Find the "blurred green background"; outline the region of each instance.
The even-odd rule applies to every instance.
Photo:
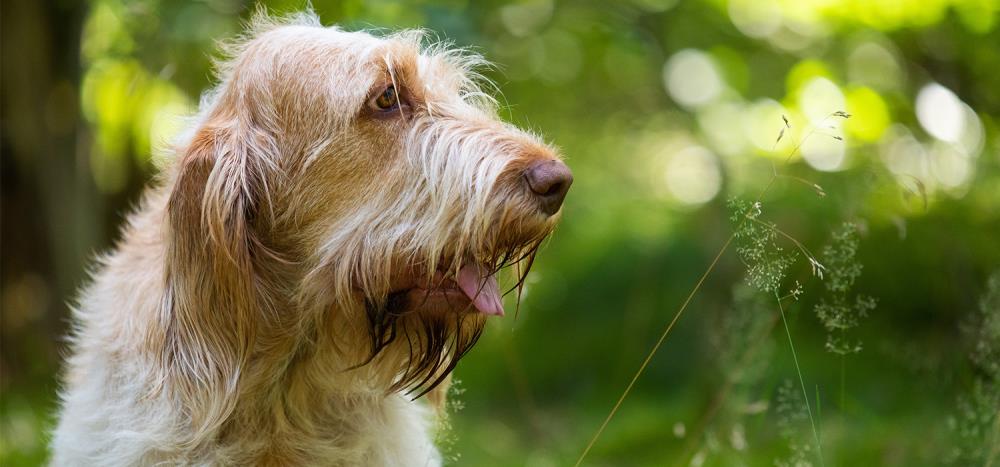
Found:
[[[801,297],[781,300],[788,320],[786,333],[773,296],[746,288],[748,238],[738,239],[721,258],[583,463],[587,465],[816,465],[820,462],[801,390],[806,390],[825,465],[1000,465],[1000,277],[990,294],[987,278],[1000,267],[1000,0],[847,0],[415,1],[312,1],[323,22],[351,29],[425,27],[458,45],[472,47],[499,66],[486,74],[499,85],[502,117],[541,133],[563,149],[576,178],[561,225],[537,261],[517,315],[492,322],[485,337],[457,369],[460,390],[442,443],[452,465],[573,465],[663,330],[735,228],[729,197],[752,201],[778,170],[759,215],[823,259],[864,268],[845,295],[812,274],[804,255],[777,276],[781,296],[800,286]],[[237,35],[254,6],[240,0],[100,0],[91,2],[7,0],[2,4],[2,353],[0,360],[0,464],[33,466],[44,461],[53,418],[68,302],[85,278],[89,260],[112,245],[121,220],[167,153],[159,150],[180,128],[177,117],[195,111],[199,95],[210,83],[215,41]],[[820,309],[838,296],[852,303],[857,295],[877,301],[868,316],[830,332]],[[822,253],[844,221],[857,226],[857,257]],[[781,235],[763,245],[776,255],[798,250],[793,241]],[[299,10],[301,1],[265,2],[272,13]],[[827,350],[827,342],[841,336],[851,343],[846,356]],[[789,335],[798,353],[801,382],[789,349]],[[836,111],[849,112],[851,119],[824,118]]]

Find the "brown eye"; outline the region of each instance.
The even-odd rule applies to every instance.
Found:
[[[376,108],[381,111],[390,111],[395,109],[399,106],[398,97],[394,86],[390,85],[385,90],[383,93],[376,97],[373,103]]]

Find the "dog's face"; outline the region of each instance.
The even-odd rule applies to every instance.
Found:
[[[223,81],[211,111],[190,144],[186,159],[214,158],[205,181],[201,214],[212,238],[222,238],[222,245],[251,247],[243,268],[282,271],[263,278],[291,291],[283,297],[307,314],[303,319],[331,337],[348,364],[369,367],[368,375],[387,375],[390,389],[428,390],[443,378],[480,335],[487,315],[504,315],[497,271],[514,264],[514,288],[522,282],[541,241],[553,230],[572,177],[555,150],[536,137],[498,120],[490,98],[479,89],[478,57],[440,47],[421,47],[421,36],[413,33],[382,37],[315,26],[283,26],[266,31],[234,50],[232,61],[222,66]],[[213,200],[229,207],[235,200],[244,217],[213,206]],[[243,239],[224,240],[233,230],[245,234]],[[186,170],[198,170],[182,161],[181,181]]]

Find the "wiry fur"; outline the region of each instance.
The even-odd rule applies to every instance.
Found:
[[[472,312],[399,312],[393,290],[402,280],[425,282],[454,273],[470,260],[497,269],[519,262],[522,274],[557,218],[543,216],[525,193],[520,174],[530,162],[559,157],[534,136],[500,122],[475,70],[485,63],[478,56],[440,46],[424,46],[421,32],[405,32],[382,37],[323,27],[308,13],[283,20],[257,18],[243,38],[226,47],[227,58],[218,64],[220,85],[207,94],[189,132],[177,146],[175,159],[129,219],[116,250],[103,258],[74,310],[75,329],[53,449],[55,465],[436,465],[440,459],[429,438],[429,410],[409,398],[428,391],[440,401],[440,383],[483,331],[484,315]],[[392,82],[410,104],[391,117],[370,114],[370,96]]]

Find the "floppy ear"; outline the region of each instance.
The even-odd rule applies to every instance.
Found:
[[[233,267],[241,268],[250,266],[252,244],[255,240],[253,226],[262,190],[266,185],[262,171],[265,162],[252,160],[266,158],[262,151],[253,147],[232,123],[220,125],[209,123],[198,130],[181,159],[168,206],[171,232],[181,247],[195,247],[186,252],[199,255],[180,259],[195,260],[229,260]],[[182,240],[191,240],[195,244],[187,244]]]
[[[168,213],[169,243],[167,260],[166,339],[164,363],[172,378],[174,394],[184,402],[193,430],[206,437],[224,421],[231,412],[238,380],[252,349],[262,304],[268,302],[258,290],[257,259],[262,248],[255,231],[255,219],[265,196],[271,157],[264,148],[271,148],[264,133],[236,120],[214,119],[200,127],[180,159],[167,207]]]

